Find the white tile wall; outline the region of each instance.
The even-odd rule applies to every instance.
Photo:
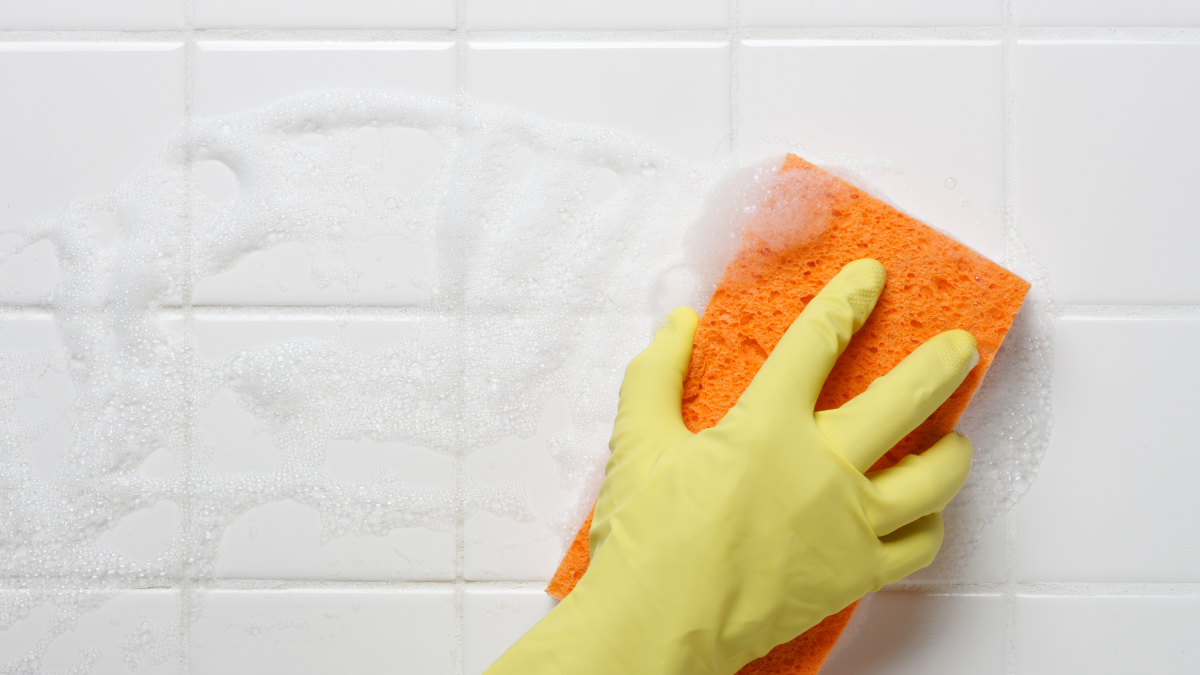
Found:
[[[573,503],[575,494],[561,490],[558,470],[547,450],[547,436],[568,425],[560,423],[568,414],[566,400],[558,396],[543,414],[537,434],[527,439],[509,437],[494,445],[473,451],[466,462],[467,475],[473,480],[486,485],[499,486],[521,482],[526,490],[528,505],[536,515],[534,522],[519,522],[484,512],[474,514],[465,521],[464,569],[466,580],[537,581],[552,577],[563,549],[551,526],[551,519]]]
[[[464,636],[463,675],[479,675],[526,631],[553,608],[558,602],[538,589],[469,589],[463,594],[463,628]]]
[[[0,0],[0,30],[104,30],[143,31],[181,29],[185,26],[185,0],[61,0],[51,3],[29,2],[25,0]]]
[[[1001,0],[920,0],[913,2],[898,3],[887,0],[844,0],[840,2],[824,2],[816,0],[740,0],[741,24],[748,27],[845,26],[915,26],[998,25],[1002,23],[1005,3]]]
[[[456,61],[453,42],[367,42],[297,41],[206,41],[198,42],[195,58],[193,113],[203,116],[216,116],[253,108],[300,92],[341,88],[398,90],[440,98],[448,98],[454,95]]]
[[[587,42],[471,42],[466,59],[466,93],[474,98],[524,109],[549,118],[607,126],[638,136],[687,158],[708,160],[728,151],[730,46],[727,42]]]
[[[1136,2],[1125,0],[1016,0],[1013,4],[1016,23],[1027,26],[1147,26],[1196,27],[1200,22],[1200,7],[1194,3],[1169,0],[1140,0]]]
[[[1200,246],[1200,230],[1182,225],[1195,220],[1190,194],[1200,179],[1200,169],[1193,160],[1200,147],[1200,129],[1191,123],[1200,113],[1200,97],[1180,83],[1194,81],[1200,66],[1200,44],[1027,41],[1018,45],[1015,106],[1016,206],[1022,232],[1047,261],[1060,302],[1112,304],[1197,304],[1200,300],[1200,273],[1191,252]]]
[[[335,4],[313,0],[299,0],[291,2],[280,2],[276,0],[193,0],[194,25],[198,28],[319,29],[449,29],[455,26],[455,0],[344,0]]]
[[[1198,653],[1196,635],[1200,633],[1200,597],[1193,595],[1170,597],[1122,596],[1066,597],[1019,595],[1016,604],[1016,651],[1018,675],[1050,675],[1067,672],[1085,672],[1097,675],[1113,675],[1135,672],[1152,672],[1164,675],[1181,675],[1195,672]]]
[[[470,96],[553,118],[617,128],[692,159],[725,158],[744,164],[789,149],[818,160],[858,162],[900,206],[991,255],[1001,251],[1003,225],[1013,224],[1044,260],[1064,316],[1056,328],[1055,433],[1042,473],[1017,509],[987,532],[975,563],[957,578],[923,572],[867,600],[823,673],[1191,673],[1200,616],[1196,513],[1193,417],[1200,315],[1195,194],[1200,98],[1200,12],[1194,4],[1161,0],[921,0],[917,2],[786,0],[549,1],[545,0],[352,0],[343,3],[211,0],[62,0],[52,3],[0,0],[0,230],[80,196],[107,191],[145,161],[183,120],[253,108],[296,92],[345,87],[403,90],[444,99]],[[426,448],[337,440],[326,447],[326,470],[339,481],[361,484],[381,469],[432,487],[458,480],[526,487],[532,521],[473,514],[450,532],[398,528],[385,536],[317,540],[318,513],[299,502],[279,499],[250,510],[223,531],[214,578],[181,578],[168,589],[21,589],[21,579],[0,579],[1,626],[0,671],[22,658],[38,658],[46,672],[140,673],[381,672],[477,674],[554,604],[539,589],[562,553],[550,520],[573,496],[561,492],[545,444],[562,412],[549,409],[534,437],[504,439],[457,462]],[[413,244],[395,239],[370,242],[359,292],[312,285],[307,251],[295,244],[253,254],[226,273],[195,281],[189,305],[164,317],[171,331],[192,331],[201,363],[294,337],[342,338],[368,353],[401,341],[424,310],[422,294],[406,282],[421,260]],[[263,476],[280,468],[280,451],[227,389],[194,404],[196,464],[156,451],[140,469],[155,481],[183,480],[184,469]],[[35,311],[54,289],[59,262],[48,240],[20,246],[0,232],[0,351],[35,350],[54,338],[50,320]],[[34,473],[50,481],[72,440],[70,378],[47,369],[16,407],[47,430],[25,457]],[[152,559],[186,529],[192,504],[163,499],[124,516],[98,543],[136,560]],[[200,173],[206,194],[233,189],[211,166]],[[67,597],[86,599],[81,617],[64,616]],[[348,304],[381,308],[371,316],[328,308]]]
[[[866,598],[857,610],[821,672],[827,675],[954,675],[962,673],[977,675],[1002,675],[1006,669],[1005,600],[1000,594],[976,595],[944,595],[910,592],[881,592]]]
[[[739,135],[743,156],[750,161],[794,149],[815,160],[842,161],[873,167],[872,181],[909,212],[987,254],[998,255],[1002,249],[1005,170],[1004,95],[1004,48],[1000,42],[884,42],[832,40],[806,41],[753,40],[742,43],[739,76]]]
[[[12,226],[75,198],[107,192],[148,160],[185,118],[184,46],[178,42],[0,42],[0,117],[6,130],[0,137],[0,226]]]
[[[1056,413],[1053,448],[1029,493],[1016,509],[1017,570],[1020,581],[1053,581],[1200,582],[1200,569],[1193,562],[1200,554],[1200,498],[1191,479],[1200,469],[1193,429],[1183,421],[1195,416],[1195,384],[1200,376],[1200,317],[1168,319],[1118,318],[1063,319],[1058,328],[1054,389]]]
[[[454,672],[454,596],[446,591],[391,592],[314,590],[262,591],[222,590],[199,594],[199,612],[190,629],[189,672],[199,675],[255,675],[268,672],[288,673],[292,675],[324,675],[337,672],[350,672],[368,675],[402,672],[414,672],[431,675],[448,675]]]
[[[586,29],[624,29],[628,30],[669,29],[723,28],[728,25],[728,3],[722,0],[661,0],[657,2],[643,2],[639,0],[613,0],[603,3],[596,3],[585,0],[467,0],[467,28],[475,30]]]
[[[78,615],[66,609],[68,597],[61,594],[38,596],[23,591],[0,590],[0,602],[6,607],[24,607],[24,614],[13,622],[0,641],[0,663],[15,664],[23,660],[41,661],[42,670],[35,672],[91,672],[100,675],[134,672],[155,675],[172,675],[182,672],[180,628],[180,592],[175,590],[140,590],[121,592],[84,592],[71,598],[90,611]]]

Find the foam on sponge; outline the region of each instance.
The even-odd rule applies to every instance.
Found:
[[[792,322],[815,295],[846,263],[868,256],[881,262],[888,273],[886,286],[872,314],[835,365],[817,402],[817,410],[836,408],[866,389],[873,380],[889,371],[919,344],[940,332],[956,328],[970,331],[978,341],[979,362],[952,396],[933,415],[878,460],[871,470],[892,466],[907,454],[923,451],[952,430],[989,367],[1029,289],[1029,283],[954,240],[794,155],[788,155],[776,182],[742,238],[741,247],[714,291],[698,325],[693,355],[684,384],[682,410],[685,423],[694,432],[715,425],[734,404]],[[742,673],[816,673],[854,611],[854,604],[742,669]],[[583,576],[588,562],[588,517],[546,591],[561,600]]]

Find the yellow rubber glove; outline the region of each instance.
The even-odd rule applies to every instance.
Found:
[[[681,420],[681,393],[698,318],[689,307],[674,310],[653,341],[626,369],[611,446],[612,453],[590,531],[591,565],[572,593],[491,667],[487,675],[594,674],[683,675],[730,674],[856,600],[931,563],[944,535],[940,512],[960,488],[970,471],[971,447],[967,439],[952,433],[921,455],[908,457],[892,468],[864,475],[873,462],[933,412],[958,386],[978,360],[975,338],[963,331],[949,331],[930,339],[862,394],[838,409],[813,413],[817,397],[835,361],[872,310],[886,279],[881,264],[866,258],[846,265],[794,322],[736,404],[716,426],[692,435]]]

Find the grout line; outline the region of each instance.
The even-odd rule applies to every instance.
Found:
[[[191,306],[163,306],[153,311],[161,318],[183,319],[187,317],[245,319],[332,319],[340,317],[355,319],[425,319],[457,317],[555,317],[563,315],[555,311],[533,312],[483,308],[460,310],[453,314],[441,309],[420,306],[336,305],[207,305]],[[1098,304],[1094,305],[1060,305],[1056,307],[1056,318],[1126,318],[1159,319],[1200,317],[1200,305]],[[48,318],[52,316],[53,305],[0,305],[0,319],[25,319]],[[602,309],[590,310],[584,309],[573,313],[578,316],[603,315]],[[103,313],[103,308],[96,308],[97,313]]]
[[[453,583],[454,603],[453,672],[457,675],[464,675],[465,632],[464,596],[465,586],[465,506],[463,496],[466,483],[466,459],[463,454],[463,443],[457,431],[453,435],[457,449],[453,456],[453,477],[454,493],[457,497],[455,508],[455,578]],[[467,0],[456,0],[454,37],[456,44],[455,93],[454,100],[457,108],[467,104],[467,60],[469,48],[466,28],[467,18]],[[463,319],[461,311],[455,311],[453,317],[458,322],[456,334],[462,335]],[[455,369],[460,382],[466,376],[460,364]],[[457,345],[461,356],[461,341]]]
[[[918,593],[936,595],[981,595],[1069,597],[1200,597],[1200,582],[1021,582],[1008,580],[1001,582],[972,582],[907,580],[885,586],[880,592]],[[190,589],[196,591],[234,590],[249,591],[314,591],[323,590],[404,593],[416,594],[438,592],[453,593],[456,589],[493,591],[542,592],[549,581],[451,580],[433,581],[411,580],[280,579],[199,579],[191,582]],[[105,583],[85,585],[72,578],[14,578],[0,579],[0,591],[29,590],[33,581],[40,590],[73,590],[120,593],[153,590],[170,590],[182,588],[182,581],[166,579],[136,583]],[[1006,539],[1011,530],[1011,525],[1006,528]]]
[[[1004,212],[1006,228],[1011,231],[1016,228],[1014,160],[1013,156],[1015,148],[1014,134],[1016,41],[1013,17],[1015,0],[1004,0],[1002,33],[1004,54],[1003,64],[1004,110]],[[1005,672],[1009,675],[1017,675],[1016,633],[1016,574],[1015,569],[1016,553],[1015,520],[1011,505],[1003,516],[1005,529],[1005,582],[1003,586],[1003,594],[1005,605]]]
[[[184,537],[180,595],[180,675],[190,674],[190,634],[195,590],[193,581],[194,507],[192,496],[195,488],[192,470],[196,413],[195,389],[196,359],[191,302],[194,286],[193,272],[196,258],[195,239],[193,235],[194,203],[189,187],[194,179],[193,162],[189,161],[185,166],[184,184],[186,192],[184,207],[186,211],[184,232],[186,251],[182,288],[184,329],[192,339],[188,341],[184,357],[187,387],[184,407],[186,418],[182,452],[184,494],[180,496],[180,506]],[[193,18],[194,0],[184,0],[182,11],[184,16],[184,124],[190,126],[193,120],[196,46],[193,33]]]
[[[730,33],[729,37],[730,49],[730,63],[729,84],[730,106],[729,157],[735,165],[740,165],[741,158],[740,137],[739,133],[740,121],[740,99],[739,95],[740,81],[740,52],[742,37],[742,33],[740,21],[740,0],[728,0],[727,10]]]
[[[1010,11],[1006,9],[1005,23],[998,26],[894,27],[843,27],[741,28],[739,0],[730,0],[730,27],[725,30],[691,29],[673,30],[561,30],[503,31],[470,31],[465,28],[465,7],[459,7],[456,29],[342,30],[338,29],[193,29],[189,12],[184,30],[138,31],[71,30],[24,30],[0,31],[0,43],[57,42],[146,43],[151,42],[213,40],[229,41],[350,42],[455,42],[460,46],[473,41],[503,42],[714,42],[734,38],[752,40],[857,40],[863,41],[1034,40],[1093,42],[1098,41],[1171,42],[1200,43],[1200,27],[1017,27],[1012,25]]]

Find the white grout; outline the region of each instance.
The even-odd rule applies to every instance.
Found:
[[[1004,49],[1004,167],[1004,214],[1006,227],[1011,230],[1017,228],[1016,215],[1014,162],[1015,146],[1014,130],[1015,122],[1015,89],[1016,41],[1013,17],[1015,0],[1004,0],[1002,34]],[[1016,518],[1011,517],[1011,512],[1004,516],[1005,534],[1005,582],[1002,587],[1005,606],[1005,672],[1009,675],[1017,675],[1016,628],[1016,537],[1015,526]]]
[[[197,408],[189,392],[187,403],[189,425],[185,428],[182,452],[183,478],[184,489],[180,498],[181,523],[184,536],[180,590],[180,674],[187,675],[190,671],[190,632],[195,592],[195,585],[192,578],[193,542],[192,473],[192,459],[194,455],[194,424]],[[184,124],[190,125],[193,118],[195,59],[196,47],[192,29],[193,0],[185,0],[183,4],[184,20]],[[187,211],[185,233],[187,240],[187,263],[184,270],[183,289],[184,306],[180,308],[185,325],[190,329],[192,324],[191,298],[195,283],[192,273],[196,254],[191,225],[193,218],[191,199],[185,199]],[[189,391],[195,391],[192,385],[196,364],[194,351],[185,355]],[[185,186],[190,185],[193,179],[192,162],[185,164]]]

